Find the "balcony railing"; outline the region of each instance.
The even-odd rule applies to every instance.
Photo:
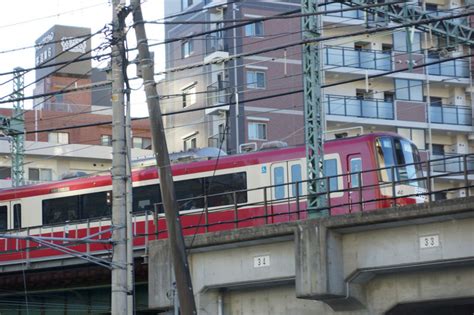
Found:
[[[327,13],[326,16],[354,19],[365,19],[365,16],[364,11],[360,10],[352,10],[350,11]],[[338,10],[350,8],[350,6],[347,6],[341,3],[330,3],[320,7],[321,12],[322,11],[334,10]],[[369,21],[371,16],[372,15],[369,15]]]
[[[447,124],[464,125],[468,125],[468,126],[472,125],[472,112],[471,108],[463,106],[430,106],[431,122],[434,123]]]
[[[220,104],[224,104],[228,102],[229,90],[230,85],[228,81],[220,81],[212,84],[207,87],[207,106],[212,106]]]
[[[325,57],[325,64],[328,65],[368,69],[390,71],[392,68],[391,53],[387,52],[370,50],[356,50],[352,48],[342,47],[326,47],[324,51]]]
[[[433,75],[447,76],[458,77],[469,78],[469,65],[468,61],[462,60],[454,60],[428,66],[428,74]],[[439,58],[427,58],[427,63],[439,61]]]
[[[223,38],[222,37],[222,36],[211,35],[207,35],[206,38],[206,55],[208,55],[214,52],[219,51],[225,51],[226,49],[225,43]]]
[[[356,117],[380,119],[394,120],[394,107],[393,102],[389,102],[379,99],[375,99],[367,100],[350,97],[330,95],[326,95],[326,100],[325,107],[327,115],[335,115]]]

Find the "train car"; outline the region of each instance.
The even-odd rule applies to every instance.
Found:
[[[172,168],[182,224],[186,234],[205,232],[306,218],[306,163],[304,147],[292,147],[228,156],[202,161],[175,164]],[[327,207],[332,215],[385,208],[394,204],[402,205],[424,201],[419,197],[424,191],[419,153],[415,145],[408,140],[391,133],[373,133],[362,136],[326,141],[324,159],[328,202]],[[80,238],[97,233],[110,225],[112,191],[110,175],[100,175],[9,189],[0,191],[0,229],[6,233],[19,233],[25,235],[42,235]],[[164,219],[162,215],[159,178],[155,167],[133,171],[133,200],[135,245],[143,245],[143,238],[166,236]],[[0,239],[0,249],[11,253],[9,259],[18,259],[18,250],[27,246],[24,242]],[[104,245],[88,245],[87,251],[104,250]],[[55,255],[50,250],[42,249],[38,255]],[[0,254],[0,261],[6,259],[4,255]]]

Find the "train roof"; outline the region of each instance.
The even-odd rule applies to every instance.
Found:
[[[202,161],[179,163],[172,166],[173,175],[176,176],[204,172],[211,172],[219,170],[272,162],[281,160],[283,155],[285,160],[301,158],[305,153],[305,146],[292,147],[282,148],[272,150],[258,151],[220,157],[219,159],[214,159]],[[112,185],[110,174],[106,174],[50,182],[33,185],[11,188],[0,190],[0,200],[8,200],[52,193],[78,190]],[[338,146],[343,146],[370,141],[374,141],[375,137],[385,136],[400,137],[398,134],[386,132],[378,132],[363,135],[332,140],[325,142],[325,146],[328,150],[337,149]],[[133,182],[155,179],[158,177],[156,166],[143,169],[132,171],[132,178]]]

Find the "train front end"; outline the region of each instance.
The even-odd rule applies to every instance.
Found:
[[[427,197],[426,180],[423,175],[422,164],[419,152],[416,146],[410,141],[404,138],[393,136],[381,136],[375,139],[375,147],[376,157],[379,168],[378,172],[380,193],[385,207],[393,206],[397,205],[401,206],[411,204],[427,202]]]

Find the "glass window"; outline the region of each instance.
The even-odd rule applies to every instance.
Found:
[[[292,184],[292,196],[296,198],[297,195],[301,196],[302,194],[302,182],[301,184],[302,178],[301,165],[297,164],[295,164],[291,166],[291,181],[295,184]],[[297,193],[296,189],[296,185],[298,185],[298,195]]]
[[[247,88],[256,89],[263,89],[266,87],[266,83],[265,72],[261,71],[247,70],[246,72]]]
[[[111,191],[107,192],[102,192],[87,194],[81,196],[82,212],[80,216],[81,219],[96,218],[110,217],[112,212],[111,195]]]
[[[267,138],[267,123],[249,122],[248,125],[248,136],[249,140],[266,140]]]
[[[134,148],[147,149],[151,147],[151,139],[149,138],[137,137],[133,137],[132,140],[132,147]]]
[[[21,217],[21,204],[15,204],[13,207],[13,228],[16,229],[21,228],[22,224]]]
[[[351,181],[351,188],[355,188],[360,187],[359,178],[359,174],[357,173],[362,171],[362,162],[361,158],[357,157],[359,158],[352,158],[350,161],[350,168],[349,172],[351,173],[350,183]]]
[[[183,42],[181,47],[182,53],[182,58],[184,58],[188,57],[192,54],[193,50],[193,40],[191,39],[189,39],[184,42]]]
[[[182,9],[186,9],[187,8],[193,4],[193,0],[181,0],[182,8]]]
[[[196,137],[190,137],[183,140],[183,147],[184,151],[197,148],[197,141]]]
[[[9,167],[0,167],[0,179],[11,179],[11,168]]]
[[[8,210],[7,206],[0,206],[0,231],[4,231],[7,230],[8,227],[7,222],[8,224],[7,217],[7,210]]]
[[[101,145],[104,146],[111,146],[112,144],[112,136],[110,135],[102,135],[100,141],[101,139]]]
[[[207,202],[209,207],[234,204],[233,192],[236,191],[247,190],[246,172],[241,172],[239,173],[220,175],[205,178],[204,184],[206,185],[204,190],[209,197]],[[237,203],[243,203],[247,202],[247,193],[244,191],[238,192],[236,194]]]
[[[29,168],[28,171],[28,179],[32,181],[52,181],[52,169],[41,168]]]
[[[416,80],[395,79],[396,98],[400,100],[419,101],[423,101],[423,85],[422,81]]]
[[[407,39],[407,33],[404,31],[394,32],[393,36],[394,50],[397,51],[404,52],[408,52]],[[410,41],[411,45],[411,52],[416,52],[420,53],[421,51],[421,33],[419,32],[409,32],[408,39]]]
[[[264,34],[263,21],[259,21],[254,23],[246,25],[245,28],[245,35],[247,36],[262,37]]]
[[[52,132],[48,134],[48,142],[52,143],[63,144],[69,144],[69,134],[64,132]]]
[[[43,205],[42,210],[43,224],[62,223],[66,221],[71,221],[80,219],[79,212],[79,196],[72,196],[70,197],[65,197],[46,200],[43,200],[42,205]]]
[[[175,182],[175,188],[176,198],[178,201],[178,206],[180,210],[189,210],[196,209],[204,207],[204,193],[203,178],[196,178],[198,179],[193,179]]]
[[[273,173],[274,178],[274,182],[273,184],[275,185],[274,190],[274,194],[275,200],[286,198],[285,197],[284,175],[284,168],[282,167],[275,167]]]
[[[135,212],[146,211],[144,210],[153,211],[154,209],[154,204],[158,204],[162,202],[161,197],[161,193],[159,184],[154,184],[156,185],[152,185],[137,187],[133,187],[133,211]],[[162,212],[162,207],[159,207],[160,212]]]
[[[337,165],[337,159],[327,159],[329,160],[324,160],[324,166],[325,176],[330,177],[329,182],[330,188],[329,186],[329,191],[334,191],[338,190],[338,179],[337,174],[338,176]]]
[[[182,94],[183,100],[183,108],[196,104],[197,99],[196,94],[196,85],[193,85],[193,86],[182,90],[183,96]]]
[[[393,146],[391,138],[383,137],[376,140],[376,152],[379,162],[379,166],[382,170],[380,171],[381,181],[386,182],[392,181],[392,171],[391,167],[395,165],[395,162],[393,150]]]

